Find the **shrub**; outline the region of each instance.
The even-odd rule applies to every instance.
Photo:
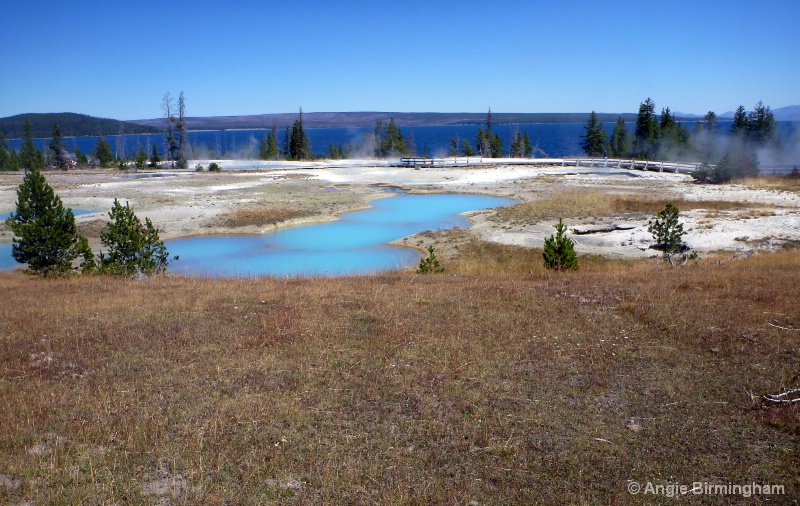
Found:
[[[94,258],[86,238],[78,233],[72,209],[65,209],[60,198],[55,193],[38,170],[34,169],[26,174],[17,191],[18,198],[16,211],[5,221],[16,237],[13,239],[12,254],[17,262],[27,264],[28,272],[45,276],[56,275],[71,271],[73,261],[81,255],[84,259],[80,266],[82,270],[91,270],[94,265]]]
[[[437,257],[435,253],[435,249],[433,245],[430,245],[427,250],[430,254],[426,257],[423,257],[420,262],[419,266],[417,270],[418,273],[440,273],[444,271],[444,269]]]
[[[126,201],[124,208],[116,198],[113,207],[108,213],[112,221],[108,223],[105,231],[101,232],[100,237],[102,244],[109,248],[107,254],[100,253],[99,272],[120,275],[133,275],[138,273],[149,274],[164,272],[171,260],[177,260],[178,256],[171,259],[164,244],[159,238],[159,229],[154,227],[150,219],[146,218],[144,226]]]
[[[543,255],[544,263],[547,268],[561,271],[570,270],[578,270],[578,261],[576,253],[574,249],[574,240],[565,236],[566,227],[563,223],[563,219],[559,219],[558,223],[555,227],[557,231],[556,235],[545,239]]]
[[[694,258],[696,254],[687,254],[689,247],[682,241],[685,234],[682,223],[679,222],[679,209],[671,203],[668,203],[664,209],[658,213],[655,221],[650,221],[648,225],[648,230],[652,235],[655,241],[655,248],[663,251],[664,259],[674,266],[673,255],[681,253],[685,264],[689,258]]]
[[[211,162],[208,169],[211,172],[218,172],[222,169],[221,168],[216,162]]]

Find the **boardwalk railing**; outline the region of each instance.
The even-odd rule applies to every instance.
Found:
[[[657,161],[603,158],[583,158],[579,157],[557,158],[510,158],[496,159],[477,156],[473,157],[459,157],[441,158],[407,157],[401,158],[399,163],[388,163],[393,166],[410,167],[447,167],[493,165],[508,165],[582,167],[593,167],[614,169],[637,170],[690,174],[700,167],[700,163]]]

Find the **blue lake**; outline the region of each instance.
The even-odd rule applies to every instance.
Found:
[[[202,275],[218,277],[243,277],[264,275],[287,276],[320,275],[330,276],[373,273],[403,268],[417,265],[422,253],[413,249],[391,246],[386,243],[424,231],[469,226],[468,219],[459,213],[514,204],[513,199],[458,194],[416,195],[403,194],[370,202],[370,209],[341,214],[338,221],[292,227],[264,234],[235,236],[225,235],[195,237],[167,241],[166,245],[171,255],[177,255],[181,258],[170,265],[170,272],[191,275]]]

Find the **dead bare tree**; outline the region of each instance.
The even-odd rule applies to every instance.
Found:
[[[167,160],[171,162],[174,169],[174,162],[178,150],[178,146],[174,136],[173,127],[173,123],[175,122],[174,111],[174,99],[168,91],[162,98],[162,111],[167,121],[167,147],[166,145]]]
[[[186,168],[188,161],[189,144],[186,132],[185,101],[184,92],[181,90],[178,100],[178,117],[176,125],[178,136],[178,164],[179,168]]]

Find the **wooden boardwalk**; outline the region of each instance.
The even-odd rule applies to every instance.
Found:
[[[702,165],[699,163],[633,160],[626,159],[568,157],[570,158],[505,158],[499,159],[480,157],[460,157],[438,158],[408,157],[402,158],[397,162],[390,162],[389,166],[402,167],[427,168],[438,167],[468,167],[494,165],[555,166],[570,167],[588,167],[614,169],[653,171],[690,174]]]

